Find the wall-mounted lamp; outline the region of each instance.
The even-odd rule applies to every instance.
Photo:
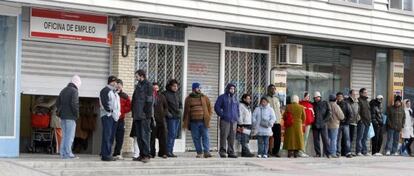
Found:
[[[128,31],[127,24],[124,24],[120,26],[121,41],[122,51],[121,53],[123,57],[127,57],[129,54],[129,49],[130,45],[128,45],[128,39],[127,34],[128,36]]]

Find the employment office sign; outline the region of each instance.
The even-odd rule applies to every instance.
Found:
[[[84,41],[103,43],[107,43],[108,29],[108,16],[103,16],[68,12],[53,10],[40,9],[32,8],[31,12],[30,25],[30,36],[32,37],[51,38]]]

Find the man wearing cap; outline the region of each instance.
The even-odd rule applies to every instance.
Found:
[[[368,99],[368,94],[366,88],[361,88],[359,92],[358,104],[359,106],[359,114],[361,118],[359,122],[357,124],[357,133],[356,146],[356,150],[357,156],[368,156],[367,141],[369,128],[371,121],[371,113],[369,104]]]
[[[328,129],[327,125],[328,123],[331,119],[331,110],[328,104],[328,102],[324,101],[322,101],[321,93],[317,91],[314,95],[314,103],[313,103],[315,115],[315,120],[312,127],[314,143],[314,148],[316,153],[316,157],[321,157],[322,155],[320,145],[320,136],[322,139],[323,145],[323,149],[325,156],[329,158],[331,155],[329,148],[330,149],[328,134]]]
[[[101,155],[101,161],[115,161],[116,159],[111,156],[112,152],[112,146],[116,128],[116,123],[119,119],[120,115],[121,115],[120,100],[119,96],[116,91],[117,83],[117,77],[113,76],[108,76],[108,85],[103,88],[100,92],[100,98],[99,96],[100,106],[100,110],[102,126],[102,132]]]
[[[372,144],[371,142],[372,148],[372,155],[377,156],[383,156],[380,152],[383,140],[383,116],[382,118],[383,109],[382,107],[383,97],[382,95],[378,95],[376,99],[370,101],[371,119],[372,124],[374,129],[375,135],[372,139]]]
[[[151,120],[153,116],[153,88],[151,83],[147,80],[146,76],[146,72],[143,70],[137,70],[135,74],[136,80],[138,83],[136,84],[132,99],[132,114],[134,121],[134,126],[138,145],[140,153],[139,157],[134,159],[134,161],[140,161],[146,163],[150,161],[150,146],[151,130],[150,126]]]
[[[211,104],[209,98],[205,95],[201,93],[201,87],[199,83],[192,83],[192,92],[185,100],[183,119],[183,127],[191,131],[193,142],[196,149],[197,154],[196,158],[202,158],[204,153],[204,158],[209,158],[213,156],[210,154],[209,145],[209,139],[208,128],[210,128],[210,122],[212,113],[212,109]]]
[[[232,84],[228,84],[226,88],[225,93],[219,96],[215,104],[214,108],[216,113],[220,118],[220,149],[219,153],[221,158],[227,158],[225,157],[233,158],[237,158],[234,149],[234,141],[236,134],[237,123],[239,116],[239,104],[237,99],[235,95],[236,91],[236,87]]]
[[[61,126],[63,135],[62,140],[60,151],[60,155],[62,159],[69,159],[76,158],[72,152],[72,145],[74,140],[76,127],[76,121],[79,116],[79,103],[78,90],[81,85],[81,80],[78,75],[73,76],[71,81],[60,93],[58,98],[56,102],[57,112],[57,116],[61,118]]]
[[[393,155],[397,156],[398,152],[397,151],[400,137],[400,133],[403,127],[404,127],[405,118],[405,111],[403,106],[402,105],[402,97],[400,96],[396,96],[394,101],[394,105],[389,108],[388,111],[388,117],[386,122],[387,132],[387,141],[385,149],[387,157],[388,156]]]

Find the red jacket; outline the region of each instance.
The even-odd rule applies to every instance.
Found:
[[[311,125],[314,121],[314,114],[313,105],[308,101],[300,101],[300,103],[299,104],[305,107],[305,113],[306,117],[305,122],[304,121],[305,126]]]
[[[121,111],[120,120],[124,120],[125,119],[125,115],[131,111],[131,101],[129,97],[126,93],[122,92],[120,92],[119,95],[120,95],[120,99]]]

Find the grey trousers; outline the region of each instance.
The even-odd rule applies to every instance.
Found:
[[[222,155],[227,153],[228,154],[230,155],[235,154],[234,149],[234,143],[236,135],[237,122],[232,122],[232,123],[222,120],[220,120],[220,149],[219,153]],[[227,146],[227,151],[226,149]]]

